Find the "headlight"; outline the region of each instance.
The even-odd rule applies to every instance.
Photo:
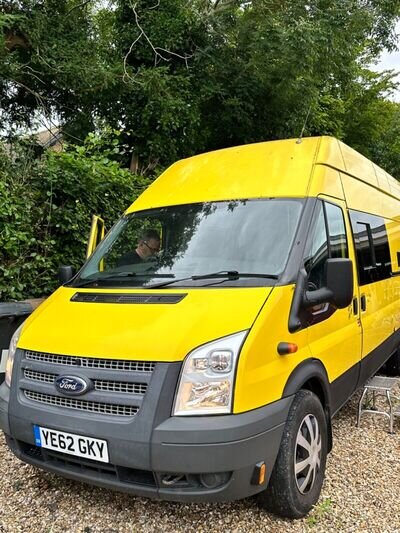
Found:
[[[241,347],[248,332],[248,330],[228,336],[206,344],[192,351],[185,359],[174,404],[173,415],[191,415],[214,414],[230,413],[231,409],[233,390],[236,366]]]
[[[8,358],[6,364],[5,382],[10,388],[11,384],[11,380],[14,360],[16,350],[23,324],[22,323],[14,333],[11,339],[8,354]]]

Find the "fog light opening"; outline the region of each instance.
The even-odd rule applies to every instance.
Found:
[[[229,480],[231,476],[231,472],[219,472],[215,473],[191,474],[185,473],[168,473],[160,475],[161,485],[164,487],[168,487],[171,489],[181,489],[190,488],[196,490],[211,490],[216,489],[226,484]]]
[[[200,474],[199,479],[202,486],[208,489],[214,489],[226,483],[229,479],[229,473],[225,472],[221,473],[214,473]]]
[[[185,477],[185,475],[183,474],[174,474],[170,475],[166,475],[162,477],[162,481],[163,485],[168,486],[173,486],[177,484],[182,481]]]

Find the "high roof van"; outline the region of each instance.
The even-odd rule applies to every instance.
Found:
[[[337,139],[325,137],[260,143],[221,150],[185,159],[169,167],[133,204],[100,242],[80,271],[60,287],[23,323],[10,342],[5,383],[0,387],[0,425],[14,454],[25,462],[66,477],[142,496],[185,502],[227,501],[259,494],[260,506],[286,517],[303,517],[319,499],[327,456],[332,446],[331,418],[388,359],[399,362],[400,222],[400,184],[381,169]]]

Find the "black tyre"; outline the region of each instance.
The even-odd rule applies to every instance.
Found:
[[[296,395],[293,401],[284,430],[280,448],[267,488],[259,496],[260,505],[269,511],[282,517],[295,518],[300,518],[306,515],[318,500],[323,483],[326,463],[328,442],[326,417],[318,397],[310,391],[300,390]]]
[[[385,364],[382,369],[382,371],[385,375],[394,377],[399,376],[400,376],[400,349],[398,349],[389,359]]]

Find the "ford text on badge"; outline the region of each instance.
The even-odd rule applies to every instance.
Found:
[[[108,463],[109,461],[107,441],[69,433],[46,428],[34,425],[34,429],[35,445],[59,452],[77,456],[97,461]]]
[[[58,377],[55,381],[55,385],[58,391],[65,394],[74,395],[80,395],[85,393],[89,388],[89,384],[83,379],[79,377],[75,376],[68,375],[64,375]]]

